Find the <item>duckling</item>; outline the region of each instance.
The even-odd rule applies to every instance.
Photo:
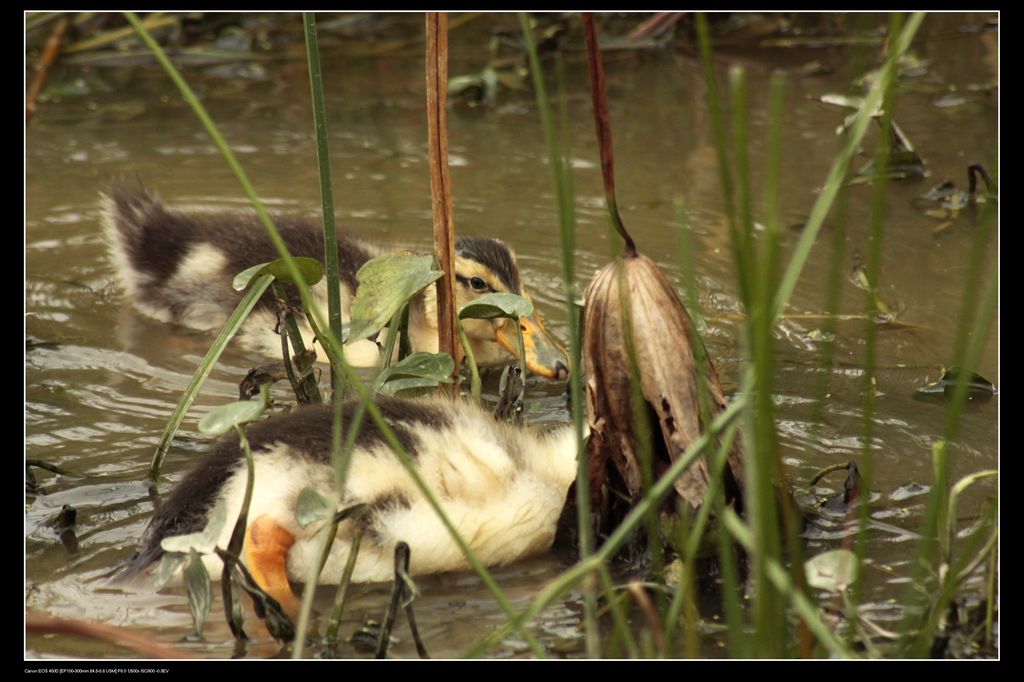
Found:
[[[357,582],[387,581],[393,577],[394,545],[403,540],[411,547],[411,573],[424,574],[463,570],[469,567],[461,551],[372,421],[367,416],[357,437],[343,490],[336,490],[331,458],[331,407],[305,406],[248,426],[246,434],[254,455],[255,473],[243,559],[257,583],[289,612],[296,613],[299,605],[288,580],[305,580],[311,564],[317,561],[322,540],[314,535],[319,526],[301,528],[294,517],[298,495],[308,485],[343,508],[366,503],[365,513],[340,523],[332,550],[320,577],[320,583],[338,583],[355,533],[359,527],[364,533],[352,579]],[[408,400],[378,396],[374,401],[418,471],[472,551],[485,565],[500,565],[547,550],[553,542],[558,521],[576,471],[576,441],[571,426],[541,436],[497,420],[474,404],[437,398]],[[163,538],[202,531],[217,504],[226,504],[228,520],[238,517],[246,485],[247,467],[236,437],[226,437],[181,480],[157,510],[143,533],[138,552],[126,563],[121,576],[137,574],[161,557]],[[212,579],[220,579],[222,560],[212,555],[204,559]],[[352,423],[356,402],[343,405],[344,423]],[[230,521],[216,544],[226,547],[233,529]]]
[[[139,310],[162,321],[204,331],[220,329],[242,295],[231,288],[232,278],[244,269],[278,257],[255,213],[185,213],[168,208],[150,191],[117,184],[101,196],[103,225],[113,265]],[[502,242],[493,238],[464,237],[457,240],[455,268],[457,307],[489,292],[508,292],[527,297],[514,253]],[[519,353],[516,327],[507,320],[465,320],[463,326],[477,361],[482,366],[503,364]],[[520,320],[526,347],[525,363],[531,372],[553,379],[564,379],[568,373],[566,354],[547,332],[538,313]],[[357,285],[356,273],[369,260],[383,251],[342,231],[338,236],[342,316],[348,322]],[[274,358],[280,354],[280,339],[274,331],[277,321],[270,295],[261,299],[237,335],[241,346]],[[410,302],[409,337],[413,351],[437,352],[436,290],[430,285]],[[292,254],[323,260],[323,234],[316,222],[294,215],[274,216],[274,222]],[[355,367],[377,366],[381,358],[377,343],[364,339],[345,346],[346,359]],[[326,318],[328,310],[325,280],[311,288],[315,300]],[[303,318],[299,324],[307,347],[313,342],[312,330]]]

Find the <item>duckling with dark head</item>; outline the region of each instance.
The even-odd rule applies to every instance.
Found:
[[[113,264],[121,281],[138,308],[156,319],[203,331],[219,330],[242,296],[231,287],[233,277],[246,268],[278,258],[256,213],[183,212],[167,208],[152,191],[117,184],[102,196],[103,222]],[[503,242],[492,238],[464,237],[457,240],[455,268],[457,306],[487,293],[506,292],[526,297],[515,255]],[[514,322],[500,320],[465,320],[464,328],[479,365],[500,365],[519,353]],[[565,379],[569,369],[564,351],[545,329],[538,313],[520,320],[525,339],[527,368],[532,372],[551,379]],[[347,322],[358,283],[356,273],[366,262],[384,251],[344,232],[338,232],[342,317]],[[300,216],[276,214],[274,221],[292,255],[324,260],[323,234],[317,222]],[[275,358],[280,352],[280,341],[275,332],[276,317],[269,297],[263,297],[238,334],[239,343],[249,349]],[[409,334],[412,350],[438,352],[435,287],[428,286],[410,303]],[[352,365],[364,367],[379,365],[381,352],[373,341],[362,340],[345,345],[346,358]],[[326,318],[327,293],[325,280],[312,287],[313,297]],[[306,345],[313,343],[312,329],[301,319],[300,326]]]

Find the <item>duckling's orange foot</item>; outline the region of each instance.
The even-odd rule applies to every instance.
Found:
[[[248,569],[254,580],[266,593],[277,601],[288,615],[294,618],[299,614],[300,601],[293,592],[287,576],[287,554],[295,539],[293,535],[279,525],[270,516],[264,515],[257,518],[247,529],[244,548]]]

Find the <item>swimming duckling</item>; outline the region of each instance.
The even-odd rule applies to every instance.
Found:
[[[184,213],[166,208],[153,192],[117,184],[102,196],[102,218],[111,256],[120,278],[138,308],[157,319],[204,331],[220,329],[242,295],[231,288],[232,278],[247,267],[279,258],[255,213]],[[458,307],[488,292],[510,292],[526,297],[515,255],[503,242],[492,238],[462,237],[455,244],[456,303]],[[503,364],[518,353],[518,335],[511,321],[503,320],[464,320],[463,326],[479,365]],[[569,368],[564,351],[547,333],[537,312],[521,319],[529,371],[548,378],[565,379]],[[342,316],[347,322],[357,285],[356,273],[369,260],[382,251],[341,231],[338,235]],[[243,347],[273,357],[280,356],[280,339],[274,331],[278,320],[269,294],[259,302],[237,335]],[[410,302],[409,335],[413,351],[438,352],[435,286],[428,286]],[[313,221],[299,216],[279,215],[273,219],[292,255],[323,260],[323,230]],[[345,346],[347,360],[356,367],[377,366],[381,353],[373,341],[361,340]],[[326,281],[311,287],[314,298],[327,318]],[[299,324],[307,347],[314,341],[312,331],[303,318]]]
[[[322,540],[314,535],[318,524],[302,529],[294,517],[299,492],[309,485],[344,509],[360,503],[368,505],[363,515],[341,523],[330,555],[320,577],[320,583],[338,583],[357,527],[364,531],[352,579],[357,582],[387,581],[393,577],[394,545],[403,540],[411,547],[411,573],[426,574],[468,569],[464,556],[372,421],[367,416],[356,440],[343,492],[336,491],[330,458],[332,411],[328,406],[307,406],[248,426],[247,435],[255,460],[254,484],[243,556],[250,572],[263,589],[294,615],[299,605],[288,580],[305,581],[311,563],[317,561]],[[576,469],[576,441],[570,426],[542,436],[496,420],[472,403],[439,399],[404,400],[377,396],[376,405],[456,528],[484,565],[501,565],[549,549]],[[162,556],[161,539],[201,531],[217,503],[227,503],[227,519],[237,518],[246,486],[246,463],[236,437],[228,436],[177,485],[155,513],[143,535],[138,553],[127,563],[124,575],[136,574]],[[210,555],[204,559],[213,580],[221,577],[222,561]],[[234,523],[230,521],[216,544],[227,547]],[[343,407],[345,423],[350,425],[357,403],[349,402]]]

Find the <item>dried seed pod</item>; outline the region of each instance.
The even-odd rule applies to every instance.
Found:
[[[691,343],[700,344],[690,318],[669,281],[649,257],[627,253],[596,274],[587,292],[584,313],[583,351],[588,419],[591,433],[588,443],[591,493],[596,510],[607,509],[607,475],[613,470],[621,480],[632,504],[640,497],[642,484],[638,444],[638,417],[648,420],[655,477],[685,452],[706,425],[702,423],[696,358]],[[709,474],[707,458],[701,456],[674,482],[676,492],[694,509],[702,504],[708,487]],[[739,506],[743,480],[742,459],[738,438],[730,452],[725,472],[727,500]],[[707,358],[704,373],[710,405],[716,415],[726,407],[725,399],[715,369]],[[634,410],[632,380],[638,380],[644,404],[642,410]]]

